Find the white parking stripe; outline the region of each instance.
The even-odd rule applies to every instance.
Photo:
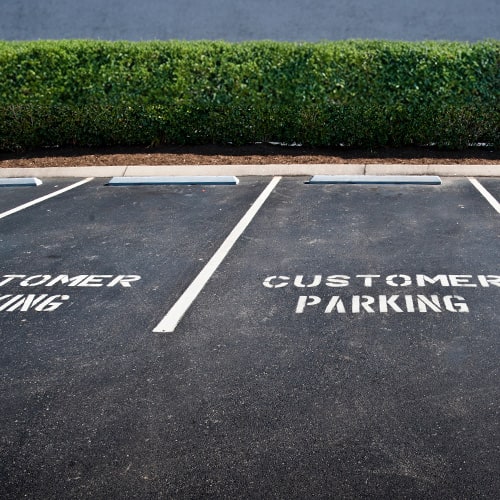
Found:
[[[59,190],[44,196],[36,199],[12,209],[7,211],[0,214],[0,219],[4,218],[8,216],[32,206],[40,203],[48,199],[58,196],[58,195],[73,189],[81,185],[89,182],[95,178],[90,177]]]
[[[169,333],[173,332],[179,322],[203,288],[236,242],[250,223],[276,186],[282,177],[278,176],[273,178],[269,184],[259,196],[212,257],[160,322],[154,329],[153,332],[158,333]]]
[[[488,191],[474,178],[469,177],[468,179],[473,185],[484,197],[496,211],[496,212],[500,214],[500,204],[490,192]]]

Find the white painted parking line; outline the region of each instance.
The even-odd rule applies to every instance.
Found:
[[[143,177],[113,177],[108,183],[109,186],[149,185],[236,185],[239,183],[239,179],[234,176],[145,176]]]
[[[19,177],[15,178],[0,178],[0,187],[28,187],[38,186],[42,184],[41,180],[35,177],[24,177],[22,178]]]
[[[153,332],[158,333],[173,333],[177,325],[198,295],[229,252],[235,243],[243,233],[260,209],[281,179],[281,176],[275,176],[259,196],[243,217],[233,229],[229,235],[193,281],[183,293],[157,326],[154,328]]]
[[[500,204],[491,193],[484,188],[475,178],[469,177],[468,179],[472,184],[483,196],[490,204],[496,211],[496,212],[500,214]]]
[[[58,196],[58,195],[71,190],[93,180],[95,178],[90,177],[54,192],[26,203],[15,208],[9,210],[0,214],[0,219],[4,218],[8,216],[23,210],[27,208],[40,203],[51,198]]]

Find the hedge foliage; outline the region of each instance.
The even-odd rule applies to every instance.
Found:
[[[499,144],[500,41],[492,40],[477,43],[356,41],[313,43],[255,42],[238,43],[216,42],[128,42],[70,41],[0,42],[0,151],[56,145],[146,145],[198,143],[247,143],[271,141],[329,146],[343,145],[366,146],[425,144],[460,147],[473,143]]]

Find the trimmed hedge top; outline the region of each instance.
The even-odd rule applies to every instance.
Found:
[[[332,146],[340,144],[365,146],[439,143],[448,146],[463,146],[473,142],[499,143],[500,42],[493,40],[478,43],[354,41],[315,43],[255,42],[239,43],[215,42],[123,42],[75,41],[0,42],[0,149],[10,149],[59,144],[135,144],[280,141]]]

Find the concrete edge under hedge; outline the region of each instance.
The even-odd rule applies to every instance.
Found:
[[[153,165],[105,166],[58,167],[33,168],[33,167],[0,168],[0,177],[10,178],[15,177],[102,177],[125,176],[151,176],[202,175],[267,176],[280,175],[289,176],[305,176],[322,174],[327,175],[435,175],[447,177],[453,176],[462,177],[468,176],[481,177],[491,177],[500,176],[500,165],[496,164],[393,164],[270,164],[246,165]]]

